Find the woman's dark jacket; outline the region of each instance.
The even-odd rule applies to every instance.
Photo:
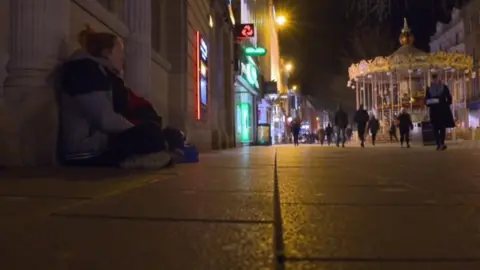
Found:
[[[455,127],[455,123],[452,112],[450,106],[452,103],[452,97],[449,90],[447,86],[443,84],[433,84],[426,90],[425,101],[426,105],[429,107],[430,117],[430,121],[432,125],[437,127],[444,128],[450,128]]]

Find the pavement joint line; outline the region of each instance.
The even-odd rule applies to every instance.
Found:
[[[269,195],[273,194],[273,191],[269,191],[251,190],[228,190],[216,189],[218,190],[213,189],[209,190],[210,189],[186,189],[166,188],[162,188],[162,192],[172,192],[172,191],[176,192],[193,193],[223,193],[236,194],[234,193],[243,194],[259,194]]]
[[[214,166],[216,165],[209,166],[205,166],[202,168],[210,168],[219,169],[238,170],[242,170],[242,171],[246,169],[255,170],[264,169],[267,167],[274,167],[274,165],[272,164],[265,164],[263,165],[244,166]]]
[[[478,208],[480,207],[473,204],[461,203],[446,203],[432,202],[414,203],[408,204],[410,203],[386,203],[382,204],[374,203],[323,203],[317,202],[319,203],[313,202],[285,202],[281,205],[309,206],[330,207],[376,207],[380,208],[385,207],[430,207],[434,208],[439,207],[467,207]]]
[[[96,199],[101,199],[118,194],[119,193],[106,193],[107,195],[94,196],[87,200],[83,200],[60,207],[55,210],[52,210],[52,212],[44,214],[45,213],[35,214],[30,216],[25,220],[24,224],[30,224],[39,218],[51,216],[55,213],[65,211],[71,208],[77,207],[98,200]],[[171,178],[175,177],[172,175],[167,178],[163,178],[159,179],[157,175],[152,175],[145,180],[139,181],[134,185],[130,185],[131,189],[127,189],[125,185],[123,188],[116,189],[116,191],[122,190],[126,192],[126,191],[146,185],[152,183],[162,180]],[[23,230],[24,226],[18,226],[13,232],[14,234]],[[155,177],[155,180],[150,178]]]
[[[456,258],[434,257],[399,257],[395,258],[375,257],[286,257],[287,262],[314,262],[337,263],[455,263],[476,262],[480,262],[480,257],[460,257]]]
[[[146,180],[128,182],[120,187],[105,193],[95,196],[88,200],[85,200],[70,204],[60,207],[51,213],[56,213],[60,212],[86,204],[90,203],[110,197],[118,195],[129,191],[135,189],[164,180],[168,180],[177,176],[171,175],[161,175],[164,176],[160,178],[159,175],[153,175],[149,177],[146,176]]]
[[[278,156],[277,149],[275,149],[274,160],[274,194],[273,198],[274,216],[274,237],[273,235],[275,261],[274,264],[276,270],[285,270],[285,255],[284,253],[285,249],[284,245],[283,228],[283,222],[281,210],[281,204],[279,186],[277,164]]]
[[[231,219],[219,219],[197,218],[183,218],[161,217],[135,216],[129,216],[94,214],[67,213],[51,213],[50,216],[60,218],[69,218],[86,219],[109,220],[137,221],[160,222],[178,222],[201,223],[217,223],[240,224],[273,224],[273,220],[253,220]]]
[[[94,197],[84,196],[69,196],[49,195],[34,195],[28,194],[24,195],[20,194],[0,194],[0,198],[5,199],[15,198],[22,199],[35,199],[56,200],[89,200],[93,198]]]

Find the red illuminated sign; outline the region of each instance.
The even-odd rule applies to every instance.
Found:
[[[255,29],[254,24],[237,24],[239,25],[235,25],[235,37],[238,39],[242,39],[251,38],[255,36]]]
[[[201,39],[200,32],[197,31],[195,34],[195,41],[196,39],[195,46],[195,76],[195,102],[196,106],[195,111],[197,120],[201,119],[200,92],[200,72],[199,74],[200,68],[200,41]]]

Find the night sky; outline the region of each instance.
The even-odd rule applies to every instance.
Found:
[[[458,0],[412,0],[407,7],[404,0],[392,0],[394,5],[386,18],[380,18],[375,13],[368,16],[362,10],[348,9],[345,5],[350,5],[354,0],[277,0],[277,13],[286,12],[291,22],[287,27],[280,32],[281,55],[295,64],[295,69],[290,82],[300,86],[302,93],[313,96],[317,106],[323,109],[335,109],[339,102],[352,114],[355,106],[355,96],[353,90],[346,88],[348,77],[347,70],[351,63],[366,58],[372,58],[378,55],[387,56],[394,52],[399,46],[398,37],[403,26],[403,17],[407,17],[410,27],[416,38],[415,45],[420,49],[427,51],[430,36],[434,34],[437,21],[448,22],[450,12]]]

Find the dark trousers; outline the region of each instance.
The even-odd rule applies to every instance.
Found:
[[[293,133],[294,145],[299,145],[299,133],[295,133],[297,132]]]
[[[341,144],[344,145],[346,141],[346,128],[338,127],[336,127],[336,142],[337,146]]]
[[[389,133],[390,137],[390,142],[393,142],[393,138],[395,138],[395,142],[396,140],[398,143],[398,138],[396,132],[391,132]]]
[[[437,146],[441,146],[445,145],[446,132],[446,128],[443,126],[433,125],[433,130],[436,141]]]
[[[358,130],[358,136],[362,144],[363,143],[365,142],[365,129],[363,124],[362,126],[364,127],[359,127]]]
[[[372,132],[371,134],[372,144],[375,144],[376,140],[377,132]]]
[[[154,122],[148,122],[136,126],[118,134],[112,135],[109,141],[109,149],[102,154],[94,158],[78,160],[70,160],[64,161],[64,165],[71,166],[96,166],[117,167],[126,159],[133,156],[151,154],[166,151],[168,143],[160,125]],[[173,141],[171,144],[174,145]]]
[[[400,129],[400,143],[403,145],[404,142],[408,145],[410,141],[410,130],[408,129],[404,130]]]

